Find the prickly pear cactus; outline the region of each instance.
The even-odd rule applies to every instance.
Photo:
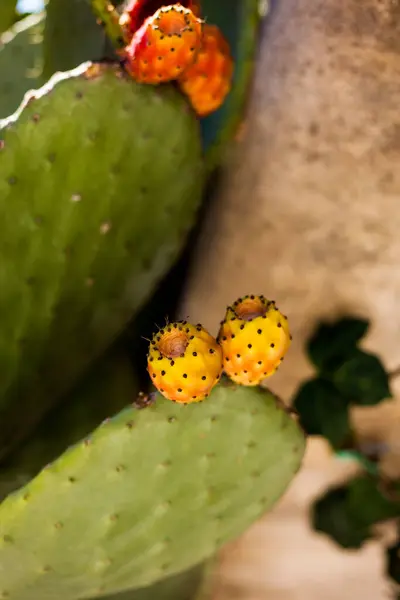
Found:
[[[27,482],[47,464],[82,437],[88,434],[107,417],[137,397],[138,390],[132,367],[124,349],[117,346],[93,366],[89,375],[56,410],[51,411],[29,439],[13,454],[11,458],[0,470],[0,499]],[[205,576],[205,564],[200,564],[188,570],[144,588],[108,596],[105,600],[179,600],[192,600],[195,592],[199,589]]]
[[[1,0],[0,7],[0,33],[7,30],[13,23],[14,21],[16,10],[17,0]]]
[[[258,0],[203,0],[197,8],[224,32],[235,57],[235,81],[225,106],[206,119],[195,118],[193,106],[173,85],[141,86],[124,71],[122,55],[115,51],[126,43],[118,15],[106,0],[48,0],[44,13],[26,19],[0,38],[0,163],[0,210],[3,216],[0,246],[0,503],[0,598],[19,600],[76,600],[101,596],[110,600],[192,600],[208,579],[206,565],[220,547],[241,533],[278,500],[299,468],[306,444],[301,429],[269,392],[257,387],[245,388],[223,379],[204,402],[181,405],[169,401],[157,394],[136,396],[136,377],[121,341],[128,326],[177,258],[196,219],[207,173],[215,167],[237,130],[250,80],[259,21]],[[0,0],[0,32],[10,5],[14,19],[15,0]],[[142,0],[157,11],[162,2]],[[211,384],[220,379],[220,365]],[[43,87],[24,96],[28,89]]]
[[[45,17],[44,12],[26,17],[15,25],[12,29],[0,36],[0,119],[7,117],[17,109],[21,102],[25,93],[30,89],[40,87],[44,81],[42,77],[42,42]]]
[[[217,25],[221,30],[229,43],[235,64],[233,85],[228,97],[220,109],[201,120],[202,137],[206,155],[207,170],[211,171],[222,162],[228,148],[239,128],[244,115],[246,101],[250,90],[259,37],[260,23],[266,12],[265,6],[269,3],[254,0],[201,0],[200,4],[202,13],[207,22]],[[49,0],[47,11],[47,18],[44,42],[45,63],[44,70],[46,76],[50,77],[55,70],[73,68],[80,61],[97,59],[106,54],[112,56],[103,31],[90,11],[87,0]],[[164,4],[161,0],[151,0],[150,4],[156,9]],[[118,5],[125,3],[113,2]]]
[[[176,575],[168,577],[150,586],[138,589],[123,592],[110,596],[102,596],[102,600],[203,600],[203,590],[204,584],[207,585],[208,577],[208,564],[201,563],[201,564]]]
[[[85,440],[70,449],[29,483],[6,499],[0,507],[0,596],[22,600],[54,598],[69,600],[144,586],[187,569],[210,556],[222,545],[242,532],[275,503],[285,490],[300,466],[305,446],[304,436],[297,424],[266,390],[236,386],[224,381],[215,388],[206,402],[180,406],[156,395],[154,404],[141,409],[129,407],[104,424]]]
[[[122,347],[116,346],[99,361],[94,364],[89,374],[56,409],[50,412],[28,440],[18,449],[0,470],[0,499],[25,484],[45,466],[82,437],[88,434],[106,418],[124,407],[137,397],[138,388],[131,363]],[[202,584],[206,574],[206,565],[203,563],[188,570],[160,581],[151,586],[104,597],[104,600],[177,600],[193,600],[195,594]]]
[[[182,96],[173,88],[166,86],[156,89],[134,83],[116,65],[88,63],[68,73],[57,75],[37,94],[31,96],[11,118],[0,123],[0,211],[4,215],[0,245],[0,313],[3,317],[0,332],[0,457],[22,436],[33,427],[43,413],[61,396],[67,393],[95,358],[99,356],[129,321],[176,258],[194,221],[201,198],[203,175],[202,152],[198,123]]]
[[[88,374],[59,405],[49,412],[32,433],[0,468],[0,499],[30,480],[47,464],[55,459],[70,446],[88,434],[105,419],[122,409],[136,398],[139,390],[133,368],[125,350],[117,345],[92,366]]]
[[[57,71],[64,71],[69,70],[88,60],[100,60],[104,58],[106,45],[106,36],[101,26],[97,23],[89,2],[85,0],[49,0],[46,9],[46,19],[43,44],[44,64],[44,76],[48,79]]]

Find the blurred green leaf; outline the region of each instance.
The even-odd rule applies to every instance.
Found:
[[[360,548],[366,540],[373,536],[372,525],[400,516],[400,503],[385,496],[381,490],[379,479],[363,475],[350,480],[347,484],[328,490],[326,494],[315,502],[312,511],[312,522],[314,529],[331,537],[336,543],[345,548]]]
[[[311,519],[314,530],[327,535],[341,547],[349,549],[359,549],[370,536],[370,529],[365,525],[361,524],[355,519],[349,507],[348,498],[348,488],[345,486],[330,490],[320,499],[313,505]]]
[[[330,368],[331,363],[337,358],[342,358],[350,351],[355,348],[357,344],[367,332],[369,325],[369,321],[360,318],[350,317],[344,317],[333,323],[321,323],[309,340],[307,346],[307,351],[310,359],[319,370],[323,372]]]
[[[335,371],[332,375],[332,381],[340,392],[350,399],[351,403],[363,406],[371,406],[391,397],[391,393],[389,385],[389,377],[380,359],[374,354],[356,349],[344,361]]]
[[[392,518],[400,517],[400,502],[393,500],[386,496],[380,488],[380,484],[378,478],[367,476],[361,476],[352,480],[348,485],[348,501],[351,513],[357,515],[358,521],[364,523],[367,527]]]
[[[400,539],[396,543],[389,547],[386,551],[386,567],[387,575],[398,584],[400,584]]]
[[[293,406],[299,414],[301,424],[308,434],[313,435],[322,435],[329,441],[334,448],[339,448],[351,434],[351,430],[349,417],[348,402],[337,390],[332,383],[322,378],[315,378],[304,383],[299,389],[293,401]]]

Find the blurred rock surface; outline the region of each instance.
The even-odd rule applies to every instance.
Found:
[[[208,217],[180,314],[200,322],[215,334],[227,304],[245,293],[261,293],[274,299],[290,319],[294,341],[280,372],[267,383],[288,402],[300,382],[312,372],[303,350],[305,340],[319,319],[351,313],[369,317],[373,324],[364,346],[379,353],[390,370],[400,367],[400,0],[275,0],[265,32],[247,121],[226,168],[220,193]],[[378,542],[372,542],[359,554],[339,552],[329,541],[310,532],[306,515],[311,499],[330,483],[345,476],[349,466],[334,459],[319,440],[311,442],[304,468],[279,506],[223,553],[215,600],[354,600],[386,600],[389,589],[383,574],[383,558]],[[381,438],[394,442],[400,438],[400,404],[397,400],[370,411],[357,411],[355,418],[362,435],[374,432]],[[400,469],[400,448],[396,448],[395,462]]]

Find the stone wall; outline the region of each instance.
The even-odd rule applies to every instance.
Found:
[[[364,346],[380,353],[389,369],[396,369],[400,362],[400,0],[276,0],[263,40],[253,96],[244,130],[226,170],[221,191],[208,217],[181,312],[184,316],[201,322],[215,334],[226,304],[246,293],[261,293],[272,298],[289,318],[295,340],[278,374],[267,383],[287,401],[311,370],[303,351],[305,338],[320,319],[350,312],[369,317],[373,324]],[[219,599],[259,600],[263,599],[286,600],[346,600],[358,596],[368,600],[385,600],[387,585],[382,577],[379,546],[371,544],[359,556],[346,556],[308,530],[307,507],[316,490],[345,475],[348,467],[334,459],[318,440],[310,445],[305,467],[279,507],[225,553],[221,569],[228,593],[219,592]],[[360,411],[354,416],[362,432],[371,430],[390,440],[400,437],[400,404],[396,399],[377,410]],[[343,572],[343,586],[337,587],[339,572]]]

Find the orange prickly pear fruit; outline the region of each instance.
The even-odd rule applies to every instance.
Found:
[[[123,27],[126,33],[128,39],[130,39],[133,35],[143,24],[145,20],[156,12],[166,4],[160,0],[130,0],[126,6],[120,18],[120,23]],[[180,4],[184,7],[192,11],[195,16],[200,17],[201,15],[201,9],[199,0],[181,0]]]
[[[291,343],[291,338],[287,318],[275,307],[275,302],[267,300],[264,296],[256,296],[252,295],[239,298],[233,305],[228,307],[217,338],[222,348],[224,364],[224,371],[235,382],[242,385],[253,386],[258,385],[263,379],[272,375],[278,368]]]
[[[229,44],[218,27],[213,25],[204,25],[203,30],[202,45],[194,64],[186,70],[179,79],[179,83],[182,90],[188,97],[195,111],[200,117],[204,117],[218,109],[223,103],[231,88],[234,68],[234,64],[230,51]]]
[[[180,403],[190,403],[204,400],[209,394],[220,378],[222,371],[223,365],[221,348],[215,339],[199,324],[195,326],[184,321],[168,324],[154,335],[150,343],[147,359],[147,368],[154,385],[167,399]]]
[[[141,27],[135,32],[130,43],[125,50],[126,68],[133,78],[142,83],[153,84],[159,84],[177,79],[184,71],[194,63],[201,45],[202,33],[202,21],[194,15],[192,11],[178,4],[168,6],[164,6],[155,12],[153,16],[147,18]]]

